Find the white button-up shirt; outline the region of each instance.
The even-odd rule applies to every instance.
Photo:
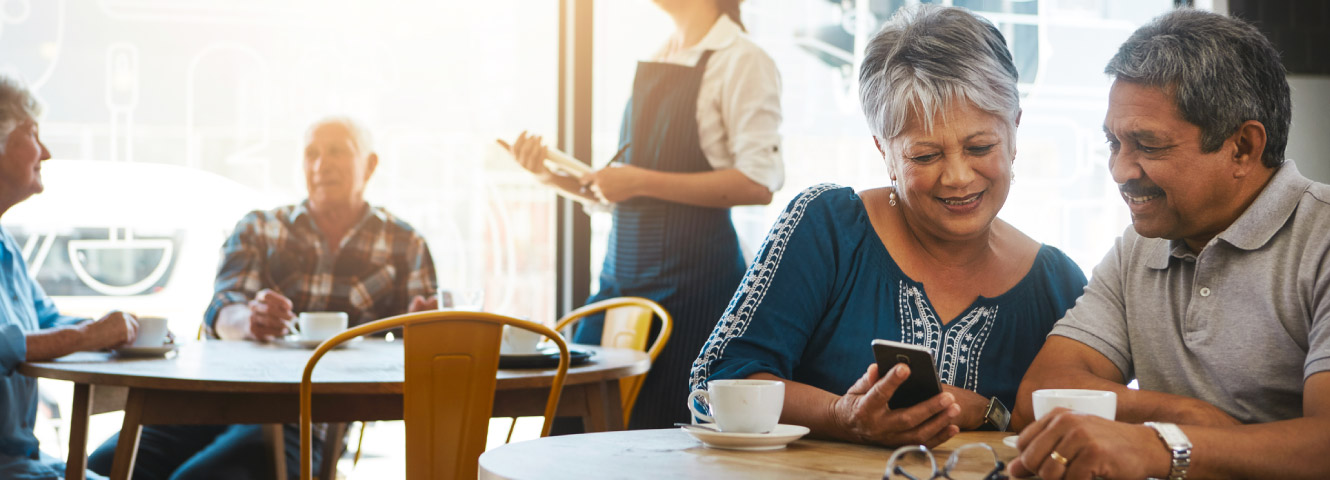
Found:
[[[705,37],[692,47],[674,52],[668,42],[649,61],[694,66],[706,50],[713,50],[702,78],[697,99],[697,119],[701,148],[710,165],[717,170],[733,168],[774,192],[783,185],[784,171],[780,149],[779,127],[782,119],[780,104],[781,80],[774,61],[744,34],[741,28],[726,15],[721,15]]]

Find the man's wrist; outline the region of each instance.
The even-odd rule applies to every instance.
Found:
[[[1166,457],[1164,475],[1156,475],[1160,478],[1165,478],[1169,480],[1184,480],[1190,468],[1193,446],[1186,434],[1176,424],[1159,422],[1145,422],[1144,426],[1148,427],[1164,445]],[[1161,473],[1156,470],[1155,474]],[[1152,463],[1158,465],[1157,461]]]

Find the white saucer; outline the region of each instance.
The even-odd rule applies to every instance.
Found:
[[[702,442],[706,446],[711,448],[752,451],[773,450],[784,448],[790,443],[811,432],[807,427],[795,425],[778,424],[770,433],[729,433],[712,430],[710,426],[685,426],[680,429]]]
[[[1017,443],[1019,436],[1017,435],[1012,435],[1003,438],[1002,442],[1007,446],[1013,448],[1017,448]]]
[[[307,340],[294,337],[288,337],[286,338],[274,338],[271,343],[284,347],[292,348],[315,349],[327,339],[321,340]],[[346,348],[352,342],[363,340],[363,336],[338,344],[334,349]]]
[[[137,347],[131,346],[114,349],[113,351],[117,356],[126,357],[152,357],[163,356],[177,349],[177,344],[166,344],[156,347]]]

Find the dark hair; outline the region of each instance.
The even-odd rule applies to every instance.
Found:
[[[721,13],[730,17],[731,20],[739,26],[742,30],[746,32],[746,28],[742,22],[740,15],[740,11],[739,4],[741,0],[716,0],[716,4]]]
[[[1158,17],[1132,34],[1105,68],[1105,73],[1120,79],[1172,91],[1174,102],[1184,119],[1200,128],[1202,151],[1209,153],[1218,150],[1226,139],[1246,120],[1260,121],[1266,129],[1267,140],[1262,159],[1264,165],[1273,169],[1283,163],[1291,119],[1290,88],[1278,52],[1267,38],[1253,26],[1239,19],[1193,9],[1180,9]]]

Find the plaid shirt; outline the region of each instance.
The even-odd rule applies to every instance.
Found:
[[[209,335],[216,337],[213,327],[221,309],[228,305],[250,301],[261,289],[270,288],[292,300],[294,312],[313,311],[346,311],[351,326],[407,312],[411,299],[418,295],[427,298],[436,292],[436,276],[432,258],[424,239],[406,223],[378,207],[369,207],[365,215],[347,235],[336,255],[330,253],[307,208],[308,201],[267,211],[254,211],[242,218],[223,247],[223,256],[215,281],[215,293],[204,319]]]

